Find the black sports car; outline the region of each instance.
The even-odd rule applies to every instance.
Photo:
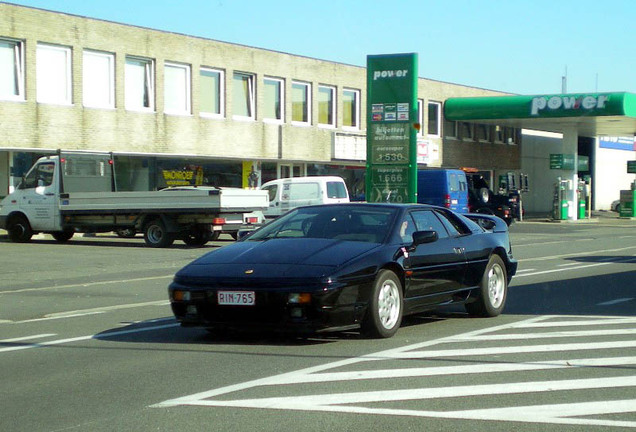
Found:
[[[237,242],[210,252],[178,271],[169,287],[171,307],[178,321],[184,326],[202,326],[208,328],[273,329],[298,333],[313,333],[361,328],[364,333],[374,337],[391,337],[397,331],[404,315],[416,313],[453,303],[464,303],[468,313],[483,316],[498,316],[504,308],[508,285],[517,268],[517,261],[513,259],[507,226],[501,219],[487,215],[459,215],[447,209],[419,204],[406,205],[354,203],[304,207],[295,209]]]

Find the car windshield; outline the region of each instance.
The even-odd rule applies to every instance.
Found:
[[[388,234],[397,210],[393,208],[387,208],[360,206],[335,205],[333,206],[319,206],[300,208],[293,211],[259,230],[247,238],[248,241],[260,241],[275,238],[316,238],[377,243],[382,243]]]

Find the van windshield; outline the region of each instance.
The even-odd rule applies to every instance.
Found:
[[[338,182],[327,182],[327,192],[328,198],[347,198],[347,192],[344,183]]]

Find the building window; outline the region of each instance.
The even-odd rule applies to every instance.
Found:
[[[85,107],[104,108],[115,108],[115,90],[114,86],[115,82],[114,75],[115,59],[114,54],[86,50],[83,53],[83,104]]]
[[[448,138],[457,138],[457,122],[444,119],[443,123],[444,125],[444,136]]]
[[[25,100],[24,83],[24,45],[21,41],[6,39],[0,39],[0,99],[9,100]]]
[[[292,122],[305,124],[310,123],[310,110],[311,100],[310,83],[292,82]]]
[[[482,142],[489,142],[491,141],[490,136],[490,125],[484,124],[478,124],[474,127],[476,127],[476,139]]]
[[[69,105],[72,104],[72,82],[71,49],[66,47],[42,44],[38,44],[36,55],[36,82],[37,102]]]
[[[127,57],[125,67],[125,105],[127,110],[146,111],[154,111],[154,60],[132,57]]]
[[[424,115],[423,106],[424,102],[422,99],[418,99],[417,102],[417,107],[418,111],[417,116],[417,122],[420,126],[417,130],[417,135],[419,136],[423,136],[423,129],[424,121],[423,123]]]
[[[473,124],[468,122],[459,122],[458,125],[460,138],[463,140],[472,141],[474,136],[473,133]]]
[[[520,137],[520,129],[518,129],[510,127],[506,127],[505,130],[505,143],[511,145],[515,145],[519,143]]]
[[[264,87],[263,118],[268,120],[283,121],[284,89],[284,81],[276,78],[264,78]]]
[[[189,65],[169,63],[165,63],[164,68],[164,112],[171,114],[187,115],[191,113],[191,71]]]
[[[233,117],[253,120],[255,117],[255,96],[254,75],[250,74],[235,72],[233,75],[233,92],[232,97]]]
[[[335,88],[330,86],[318,86],[318,124],[325,126],[335,127]]]
[[[206,68],[200,68],[200,80],[199,84],[200,94],[200,112],[202,116],[219,117],[223,117],[224,113],[223,106],[224,108],[224,71]]]
[[[499,143],[504,143],[505,139],[505,128],[502,126],[498,125],[494,127],[494,142]]]
[[[359,105],[360,94],[359,90],[343,89],[343,128],[359,129],[360,125],[360,112]]]
[[[428,120],[427,131],[428,135],[433,136],[440,137],[441,115],[441,103],[437,102],[428,102]]]

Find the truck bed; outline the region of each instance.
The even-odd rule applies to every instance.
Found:
[[[123,213],[146,212],[179,213],[204,212],[232,213],[259,210],[267,208],[269,203],[266,191],[236,189],[200,188],[193,187],[191,188],[177,188],[143,192],[77,192],[60,194],[60,210],[63,215],[95,213]]]

